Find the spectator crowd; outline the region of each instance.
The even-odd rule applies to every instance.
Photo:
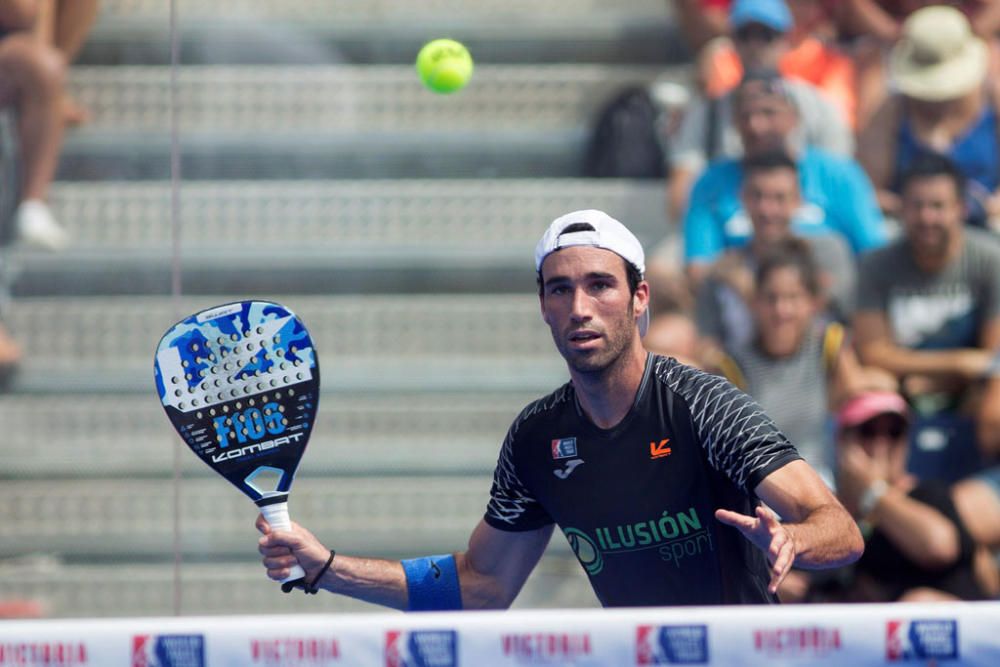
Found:
[[[862,527],[867,551],[856,567],[824,577],[799,571],[785,583],[782,598],[789,601],[865,601],[994,599],[1000,596],[1000,60],[1000,0],[932,2],[916,0],[674,0],[675,14],[695,56],[695,93],[666,136],[668,217],[678,221],[682,247],[667,242],[654,250],[649,272],[654,317],[645,346],[725,376],[756,399],[824,478]]]

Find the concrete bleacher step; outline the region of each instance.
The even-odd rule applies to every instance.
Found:
[[[299,477],[433,474],[446,475],[491,474],[507,429],[522,408],[541,394],[528,391],[417,392],[391,392],[323,391],[317,421],[300,468]],[[106,479],[133,476],[143,478],[170,478],[176,458],[184,478],[215,476],[174,433],[149,379],[147,388],[126,394],[101,396],[83,394],[7,395],[0,400],[0,418],[5,434],[0,444],[3,461],[2,479]]]
[[[172,562],[142,563],[67,563],[51,557],[37,557],[0,565],[0,599],[34,599],[42,604],[48,617],[169,616],[175,614],[174,567]],[[210,562],[182,561],[180,572],[180,612],[186,615],[385,612],[385,608],[322,592],[315,596],[281,593],[277,584],[267,578],[259,561],[214,559]],[[514,608],[569,608],[598,606],[584,571],[573,556],[550,548],[513,604]],[[423,555],[401,542],[398,547],[403,558]],[[343,553],[357,553],[342,541],[329,538]],[[553,536],[553,543],[564,540],[559,534]]]
[[[454,96],[435,95],[422,87],[410,66],[326,66],[182,67],[177,72],[177,107],[183,175],[189,179],[488,177],[566,177],[580,175],[587,134],[601,106],[624,86],[655,81],[683,81],[687,70],[608,65],[482,66],[477,71],[475,83]],[[93,121],[66,137],[59,169],[60,180],[148,179],[169,177],[171,144],[170,67],[78,67],[70,78],[73,95],[94,114]]]
[[[180,192],[180,265],[184,272],[183,288],[191,293],[260,291],[318,293],[511,291],[523,294],[533,290],[534,274],[531,259],[535,243],[550,219],[577,208],[600,208],[624,221],[649,248],[671,231],[664,217],[664,190],[660,182],[608,179],[406,180],[183,182]],[[116,181],[103,183],[56,182],[51,197],[54,212],[75,239],[69,251],[57,255],[19,250],[13,257],[17,275],[13,290],[18,297],[52,294],[162,294],[170,291],[172,262],[171,192],[169,183]]]
[[[367,368],[390,370],[393,362],[440,363],[443,369],[459,367],[464,359],[472,363],[524,361],[532,363],[555,356],[550,335],[539,314],[537,295],[531,293],[519,295],[488,294],[470,295],[342,295],[326,297],[282,297],[277,299],[296,313],[308,328],[316,346],[323,376],[337,377],[342,368],[345,380]],[[151,372],[153,354],[163,332],[185,316],[212,306],[235,301],[237,297],[188,297],[176,301],[169,297],[58,297],[16,300],[5,323],[19,337],[29,364],[40,372],[89,369],[105,373],[128,371]],[[268,301],[268,294],[247,296]]]
[[[250,0],[218,4],[187,0],[177,3],[178,40],[183,63],[319,63],[342,62],[369,63],[410,63],[423,42],[440,36],[463,40],[479,63],[608,62],[649,63],[677,62],[688,58],[682,36],[672,17],[672,5],[661,0],[631,0],[627,3],[610,3],[597,0],[518,0],[513,2],[450,0],[416,3],[404,0],[326,2],[321,0]],[[101,64],[129,62],[160,64],[169,61],[169,4],[156,0],[109,0],[101,3],[101,12],[80,57],[83,62]]]
[[[0,514],[5,518],[0,557],[17,557],[39,552],[60,554],[70,559],[138,559],[161,558],[171,551],[175,485],[171,479],[132,479],[83,479],[5,480],[0,503]],[[488,473],[472,475],[376,475],[361,477],[296,477],[289,500],[290,515],[318,535],[329,535],[358,552],[392,553],[404,547],[419,553],[440,553],[463,549],[486,508],[493,475]],[[196,557],[238,556],[256,553],[255,520],[259,511],[252,501],[222,478],[183,478],[179,485],[179,518],[182,529],[181,552]]]

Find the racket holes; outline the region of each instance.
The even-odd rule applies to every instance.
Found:
[[[197,407],[198,405],[198,400],[196,399],[192,399],[192,405],[193,407]]]
[[[279,412],[284,413],[285,411],[285,406],[281,405],[279,405],[277,409],[278,409]]]
[[[244,332],[243,337],[246,338],[250,337],[251,333],[252,332],[248,330]]]
[[[210,409],[209,413],[211,416],[215,416],[217,413],[216,409],[215,408],[211,408],[213,409]]]
[[[179,380],[179,378],[175,376],[172,376],[170,380],[171,384],[178,384]]]
[[[178,406],[180,409],[184,409],[185,408],[185,404],[184,402],[180,402],[179,401]]]
[[[297,352],[298,350],[297,346],[293,345],[289,348],[293,354]]]
[[[261,396],[261,401],[265,403],[269,402],[268,401],[268,397],[266,394]]]
[[[202,419],[203,417],[203,413],[200,411],[196,413],[196,418],[198,419]]]
[[[256,385],[257,390],[263,390],[264,386],[264,384],[259,382]]]
[[[288,395],[290,396],[294,396],[295,394],[295,393],[294,389],[288,389]],[[283,408],[282,409],[283,411]]]
[[[190,347],[191,351],[196,352],[199,350],[199,345],[196,343],[192,343]]]
[[[279,348],[275,350],[274,355],[278,357],[282,357],[284,355],[284,351]]]
[[[222,408],[222,409],[224,413],[228,413],[229,411],[229,407],[228,405],[224,405]],[[222,394],[219,394],[220,399],[222,398]]]
[[[239,335],[235,333],[232,333],[230,337],[232,341],[239,341]]]
[[[281,340],[281,338],[280,334],[274,336],[272,340],[274,344],[280,344]]]
[[[275,398],[276,400],[280,400],[282,396],[282,393],[279,391],[275,393]]]
[[[287,426],[289,422],[288,421],[287,419],[283,418],[281,421],[281,423],[285,426]]]
[[[272,379],[269,381],[269,385],[273,387],[274,385],[275,387],[277,383],[276,380]]]
[[[285,370],[288,368],[288,364],[284,362],[282,362],[279,366],[280,370]]]
[[[186,368],[190,365],[189,361],[185,360],[182,360],[182,367]]]
[[[189,381],[193,379],[193,378],[192,374],[189,373],[185,375],[185,379]]]
[[[256,329],[256,333],[259,335],[262,335],[263,333],[263,327],[258,326]]]
[[[232,389],[230,392],[230,394],[232,397],[236,397],[238,395],[238,391],[236,389]]]
[[[251,390],[251,386],[247,385],[243,387],[243,390],[245,394],[249,394]]]
[[[296,378],[299,380],[302,380],[303,378],[303,373],[300,372],[296,374]]]
[[[174,393],[176,397],[180,397],[183,393],[180,389],[174,391]]]
[[[241,402],[237,402],[235,405],[235,409],[239,410],[240,409],[242,408],[242,404]]]
[[[226,341],[225,337],[219,336],[216,341],[220,346],[224,344]]]
[[[285,385],[286,384],[289,382],[289,375],[288,377],[287,375],[282,377],[282,381]]]
[[[216,358],[215,354],[209,354],[208,357],[209,360],[213,362],[217,361],[216,360]]]

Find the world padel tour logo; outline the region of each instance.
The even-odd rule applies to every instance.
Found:
[[[708,634],[706,625],[675,625],[657,626],[643,625],[637,627],[636,658],[638,665],[680,664],[708,664]]]
[[[577,456],[577,444],[575,436],[570,438],[554,439],[551,443],[552,458],[558,460]]]
[[[421,630],[401,631],[391,630],[386,632],[385,655],[385,667],[457,667],[457,633],[453,630]]]
[[[204,640],[203,635],[138,635],[133,637],[132,646],[132,667],[205,667]]]
[[[887,621],[886,632],[886,658],[890,661],[926,660],[931,659],[950,660],[959,658],[958,622],[954,620],[935,620],[912,620],[908,621],[894,620]]]

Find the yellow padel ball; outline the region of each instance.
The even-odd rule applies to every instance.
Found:
[[[437,93],[445,94],[455,92],[463,88],[471,77],[474,66],[472,58],[466,47],[459,42],[449,39],[436,39],[424,45],[419,52],[416,61],[416,68],[422,81],[427,88]]]

